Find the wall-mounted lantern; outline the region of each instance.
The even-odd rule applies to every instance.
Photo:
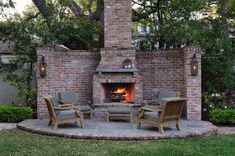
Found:
[[[198,62],[196,58],[196,54],[194,54],[191,62],[191,74],[192,76],[196,76],[198,73]]]
[[[123,63],[123,68],[127,69],[131,69],[132,67],[132,60],[131,60],[128,58],[124,60]]]
[[[39,66],[40,77],[45,77],[46,75],[46,65],[44,56],[42,56],[41,59]]]

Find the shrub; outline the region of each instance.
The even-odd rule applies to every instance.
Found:
[[[235,124],[235,109],[227,109],[225,110],[217,108],[213,110],[209,113],[209,119],[212,123],[217,124]]]
[[[6,104],[2,105],[1,103],[0,108],[0,122],[12,122],[14,123],[22,121],[26,119],[32,118],[32,109],[29,107],[23,107],[11,104]]]

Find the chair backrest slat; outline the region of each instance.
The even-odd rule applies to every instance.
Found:
[[[51,98],[53,97],[44,97],[48,110],[50,116],[54,118],[56,118],[56,113],[53,107],[54,107],[52,103],[52,102]]]
[[[186,99],[181,99],[180,97],[177,101],[177,99],[166,101],[164,105],[163,110],[160,117],[161,120],[168,119],[177,119],[177,121],[180,117],[183,107],[185,100]]]

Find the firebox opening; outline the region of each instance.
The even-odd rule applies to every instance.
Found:
[[[103,102],[106,103],[114,102],[129,103],[134,103],[135,98],[134,95],[134,83],[102,83],[103,95]]]

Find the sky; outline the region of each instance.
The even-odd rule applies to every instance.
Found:
[[[32,2],[32,0],[13,0],[15,3],[15,7],[16,8],[12,9],[7,10],[11,13],[14,13],[19,12],[17,13],[22,13],[22,12],[27,4],[31,4]]]

